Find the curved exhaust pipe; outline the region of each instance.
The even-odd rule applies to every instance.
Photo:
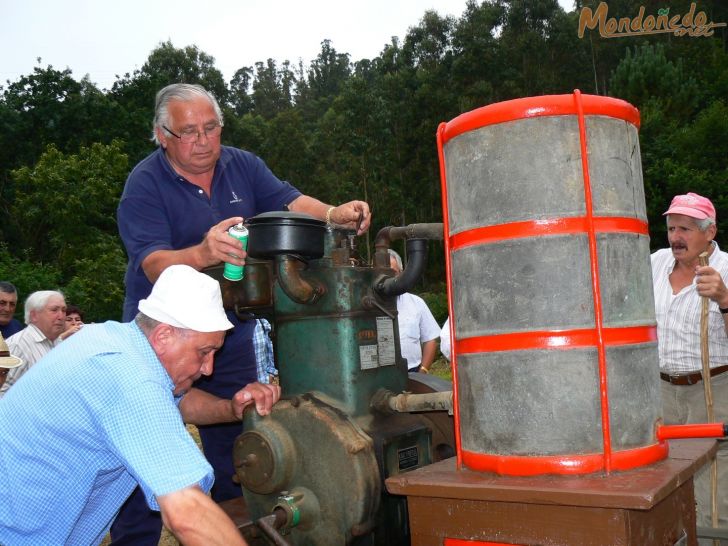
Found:
[[[377,279],[374,286],[374,290],[378,295],[388,297],[397,296],[405,293],[412,289],[421,277],[425,267],[427,255],[427,241],[424,239],[408,239],[406,243],[407,255],[408,259],[407,264],[401,273],[393,277],[388,277],[382,276]]]
[[[377,270],[390,269],[390,257],[388,251],[392,240],[406,239],[406,248],[408,261],[403,271],[395,277],[382,274],[374,282],[373,289],[377,295],[387,297],[398,296],[412,289],[422,275],[426,264],[427,254],[427,240],[443,240],[443,223],[431,223],[429,224],[413,224],[401,227],[391,226],[383,228],[379,231],[375,239],[375,252],[374,265]]]

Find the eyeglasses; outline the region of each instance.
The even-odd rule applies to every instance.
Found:
[[[162,125],[163,129],[164,129],[173,136],[177,138],[183,143],[196,143],[203,133],[209,139],[215,138],[221,136],[222,126],[218,123],[217,123],[206,126],[201,132],[194,128],[187,129],[178,134],[173,131],[164,125]]]

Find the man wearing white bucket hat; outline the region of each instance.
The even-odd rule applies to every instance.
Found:
[[[176,265],[163,270],[149,297],[139,302],[139,313],[132,323],[109,322],[87,326],[46,355],[9,391],[0,404],[0,425],[4,431],[0,448],[0,466],[7,471],[0,483],[0,544],[26,545],[49,544],[99,544],[119,509],[138,484],[150,508],[160,511],[165,524],[182,544],[246,544],[236,527],[207,495],[214,479],[213,471],[185,427],[185,422],[199,424],[240,421],[244,408],[254,403],[259,414],[267,415],[281,394],[277,385],[249,384],[228,401],[191,387],[195,379],[213,372],[213,359],[231,325],[224,312],[218,282],[188,266]]]
[[[0,333],[0,388],[4,383],[9,371],[22,365],[23,361],[19,358],[10,354],[7,344]]]

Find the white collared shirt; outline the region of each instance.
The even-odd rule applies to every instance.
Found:
[[[59,336],[54,342],[49,339],[34,325],[30,324],[26,328],[11,336],[6,340],[10,353],[22,359],[24,364],[9,370],[5,383],[0,389],[0,399],[7,391],[19,378],[49,351],[61,341]]]
[[[451,347],[449,317],[448,317],[445,322],[441,330],[440,337],[440,351],[449,362],[451,359]]]
[[[669,277],[675,266],[675,260],[670,248],[659,250],[651,255],[654,296],[657,325],[659,359],[660,371],[670,374],[684,374],[702,370],[700,343],[701,298],[696,289],[696,279],[677,294],[673,295]],[[728,364],[728,338],[723,317],[716,302],[709,300],[709,315],[708,342],[711,368]],[[714,241],[714,249],[709,258],[709,265],[720,273],[724,282],[728,284],[728,254],[722,252]]]
[[[422,344],[440,337],[440,328],[423,299],[413,294],[405,293],[397,297],[397,304],[401,351],[402,357],[408,361],[408,369],[413,369],[420,365],[422,360]]]

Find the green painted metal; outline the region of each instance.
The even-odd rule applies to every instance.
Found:
[[[300,513],[296,516],[291,512],[290,523],[283,531],[287,533],[291,544],[298,546],[342,546],[370,532],[374,525],[383,488],[372,438],[337,408],[315,396],[307,395],[283,399],[275,405],[270,415],[260,416],[254,411],[245,411],[243,434],[236,441],[234,461],[249,511],[255,519],[271,513],[274,508],[282,505],[281,496],[290,495],[298,499],[295,504]],[[263,452],[277,454],[271,458],[258,456]]]
[[[276,258],[272,293],[275,355],[283,397],[268,416],[261,416],[251,409],[244,414],[244,433],[237,439],[234,451],[235,465],[251,515],[256,519],[271,513],[277,506],[285,509],[291,521],[280,531],[296,546],[338,546],[356,543],[374,546],[405,546],[410,543],[405,499],[391,497],[383,488],[383,478],[432,463],[432,427],[419,416],[406,414],[382,415],[369,408],[374,394],[382,388],[397,394],[408,388],[407,362],[401,357],[395,298],[378,297],[372,288],[382,275],[394,275],[387,267],[364,267],[353,259],[348,232],[327,229],[324,258],[308,262],[304,268],[290,256]]]
[[[406,362],[401,358],[397,321],[393,319],[396,314],[396,298],[382,299],[375,295],[372,289],[374,278],[381,273],[370,267],[356,267],[346,263],[337,266],[329,256],[312,261],[301,276],[304,280],[325,287],[325,294],[312,304],[302,304],[292,301],[277,283],[273,290],[276,330],[276,361],[280,371],[280,384],[286,396],[318,391],[340,402],[341,408],[355,418],[369,414],[369,403],[375,391],[383,387],[397,393],[405,389],[407,378]],[[374,300],[381,308],[367,303]]]

